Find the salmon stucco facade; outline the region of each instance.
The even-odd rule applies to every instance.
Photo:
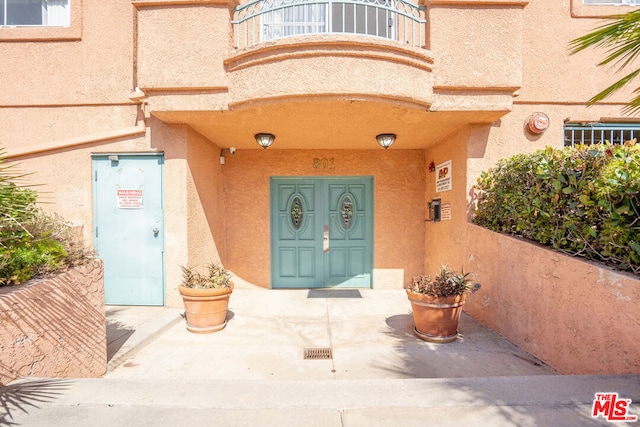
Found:
[[[602,52],[591,51],[569,56],[567,44],[599,24],[603,16],[633,10],[628,6],[603,5],[581,0],[331,0],[298,1],[268,0],[139,0],[28,2],[0,1],[3,6],[0,25],[0,144],[9,160],[16,161],[42,193],[43,209],[57,212],[84,230],[84,237],[104,261],[106,304],[182,306],[177,290],[181,275],[180,266],[220,263],[234,273],[236,286],[273,289],[341,287],[401,289],[412,277],[443,265],[469,266],[468,243],[475,238],[468,225],[474,184],[478,176],[501,158],[550,146],[560,148],[583,129],[613,129],[619,139],[640,126],[619,112],[630,93],[623,92],[589,109],[585,101],[619,77],[596,65]],[[270,140],[266,150],[257,143],[258,134]],[[387,134],[389,147],[383,148],[376,137]]]

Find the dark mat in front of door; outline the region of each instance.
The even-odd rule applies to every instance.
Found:
[[[362,298],[362,297],[358,289],[311,289],[308,293],[307,298]]]

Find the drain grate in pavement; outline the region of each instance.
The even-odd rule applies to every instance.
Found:
[[[332,352],[331,348],[304,348],[304,360],[309,359],[313,360],[322,359],[332,359]]]

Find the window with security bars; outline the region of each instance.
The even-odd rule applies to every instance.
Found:
[[[592,124],[565,124],[564,129],[564,146],[567,147],[583,144],[587,145],[605,143],[616,144],[620,145],[628,141],[631,141],[640,137],[640,123],[629,124],[597,123]]]
[[[69,27],[70,21],[70,13],[69,4],[70,0],[0,0],[0,26],[44,26]]]

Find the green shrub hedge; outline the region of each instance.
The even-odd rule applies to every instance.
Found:
[[[640,273],[640,144],[624,146],[600,145],[581,146],[561,150],[549,148],[530,154],[521,154],[499,161],[495,167],[482,174],[475,187],[477,204],[474,213],[474,222],[495,231],[520,236],[543,244],[565,253],[603,262],[623,270]]]
[[[93,256],[92,252],[86,248],[74,233],[72,226],[58,216],[44,213],[36,205],[38,194],[34,191],[17,185],[24,175],[15,172],[13,166],[5,163],[0,148],[0,286],[20,284],[34,277],[57,272],[82,263]]]

